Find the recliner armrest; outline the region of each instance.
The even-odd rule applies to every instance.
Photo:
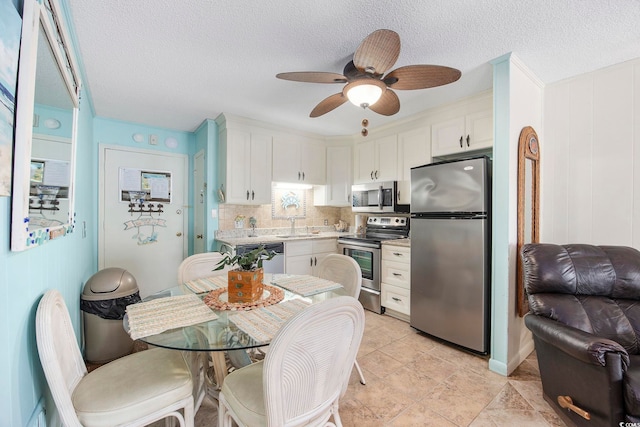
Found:
[[[612,340],[600,337],[566,325],[560,322],[541,316],[530,313],[524,317],[526,327],[531,330],[534,335],[563,351],[573,357],[586,363],[597,365],[606,366],[606,354],[610,352],[619,353],[621,358],[623,373],[629,365],[629,356],[626,350],[619,344]]]

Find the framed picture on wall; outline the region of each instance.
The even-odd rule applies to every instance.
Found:
[[[17,72],[20,42],[22,22],[19,14],[11,0],[0,0],[0,196],[10,196],[12,179],[12,157],[14,132],[15,100],[17,81]]]

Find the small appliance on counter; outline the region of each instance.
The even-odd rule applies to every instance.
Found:
[[[364,235],[365,233],[367,218],[366,216],[358,214],[356,214],[355,217],[355,231],[356,235]]]

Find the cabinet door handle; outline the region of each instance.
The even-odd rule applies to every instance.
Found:
[[[396,297],[392,297],[393,300],[397,302],[401,302],[402,301],[401,299]]]
[[[394,273],[396,272],[392,273],[394,276],[398,277],[402,277],[402,274],[400,273]]]
[[[466,138],[467,146],[468,148],[470,145],[470,137],[468,134]]]
[[[301,178],[301,174],[299,171],[298,173],[298,178],[299,182]]]
[[[305,178],[305,174],[306,173],[302,172],[302,179],[304,182]]]
[[[375,178],[378,179],[378,172],[376,169],[375,174]]]
[[[253,190],[251,192],[251,200],[254,200],[255,196],[255,194]]]
[[[313,267],[313,257],[310,257],[310,267]]]
[[[372,181],[374,179],[373,175],[373,171],[371,171],[370,175]]]
[[[402,257],[403,255],[402,253],[394,252],[393,255],[395,256]]]
[[[250,194],[249,190],[247,190],[246,199],[249,200]]]
[[[459,141],[460,145],[460,148],[464,147],[463,146],[463,136],[461,136]]]

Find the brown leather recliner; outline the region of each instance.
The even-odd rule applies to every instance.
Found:
[[[532,331],[540,370],[544,397],[568,425],[591,426],[618,426],[627,423],[640,423],[640,252],[634,248],[619,246],[597,246],[581,244],[560,245],[550,244],[527,244],[522,247],[521,260],[523,264],[524,283],[531,311],[525,316],[525,324]],[[574,409],[562,408],[572,404]]]

